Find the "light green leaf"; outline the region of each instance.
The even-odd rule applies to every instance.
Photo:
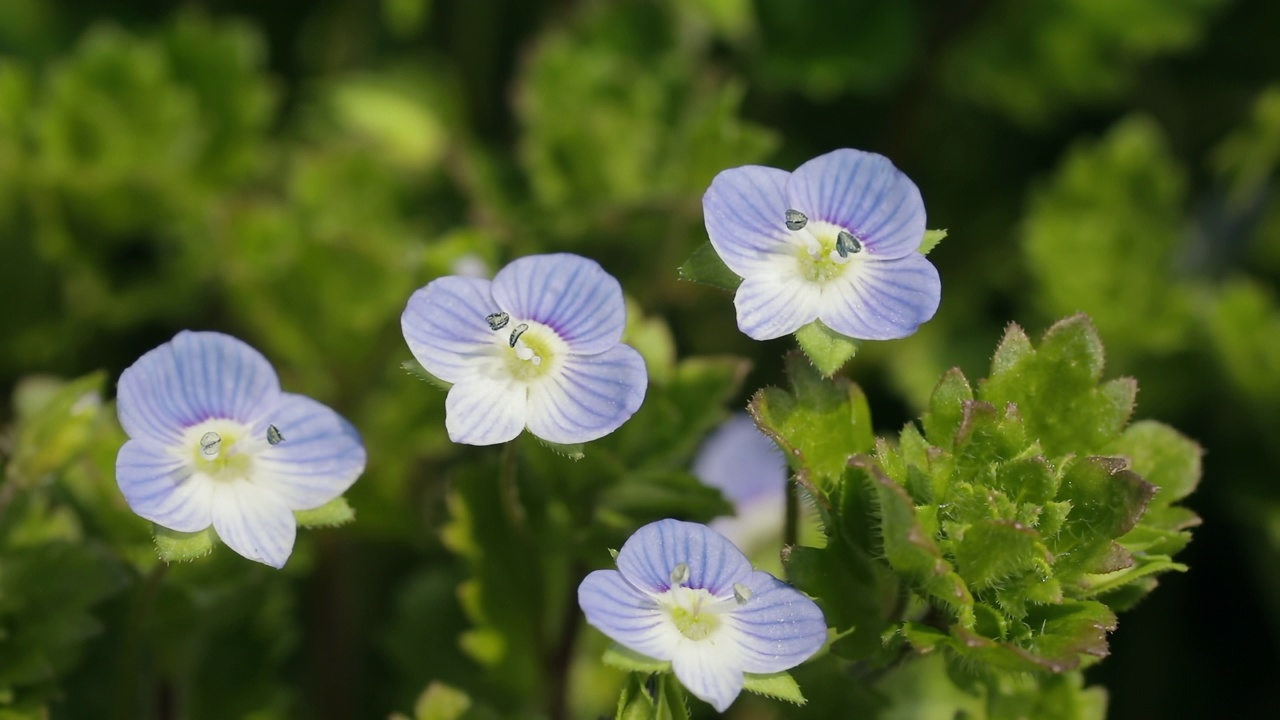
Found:
[[[355,521],[355,510],[349,506],[345,496],[340,496],[326,504],[310,510],[294,511],[295,519],[299,527],[336,527]]]
[[[922,255],[928,255],[941,241],[947,237],[948,231],[944,229],[926,230],[918,250]]]
[[[855,355],[858,345],[856,340],[840,334],[829,328],[818,319],[804,326],[795,333],[796,340],[802,350],[824,377],[830,377]]]
[[[417,699],[414,708],[414,720],[460,720],[473,704],[469,695],[463,691],[448,685],[438,682],[432,682]]]
[[[671,661],[660,661],[640,654],[617,643],[611,643],[602,657],[602,662],[610,667],[629,672],[644,673],[648,674],[669,672],[671,668]]]
[[[211,553],[218,540],[212,525],[204,530],[191,533],[185,533],[171,530],[158,525],[153,525],[154,540],[160,559],[167,563],[191,561]]]
[[[425,369],[416,359],[402,361],[401,366],[406,372],[415,377],[446,391],[452,387],[452,384],[438,378]]]
[[[787,671],[769,674],[762,674],[744,673],[744,689],[751,692],[791,703],[797,705],[804,705],[806,701],[799,686],[791,675]]]

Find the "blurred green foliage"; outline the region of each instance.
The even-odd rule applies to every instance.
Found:
[[[571,592],[639,524],[667,515],[706,520],[727,507],[687,472],[702,435],[761,387],[777,422],[838,423],[850,436],[806,438],[803,481],[824,492],[845,482],[845,460],[925,413],[917,451],[946,450],[947,408],[966,399],[950,368],[977,378],[1011,320],[1038,336],[1057,318],[1087,311],[1107,349],[1107,376],[1139,379],[1135,419],[1082,439],[1052,423],[1078,407],[1020,415],[1048,456],[1125,454],[1145,481],[1161,487],[1136,525],[1112,528],[1134,563],[1130,584],[1084,594],[1073,570],[1077,596],[1121,612],[1106,662],[1060,675],[978,678],[935,655],[890,665],[892,610],[928,612],[928,583],[895,594],[886,566],[911,557],[853,552],[873,546],[868,523],[834,523],[830,546],[792,553],[791,564],[830,569],[823,592],[848,599],[828,617],[843,633],[826,656],[794,672],[809,703],[801,709],[744,697],[739,717],[866,717],[1271,717],[1280,647],[1280,183],[1280,56],[1268,52],[1280,8],[1267,0],[809,1],[759,0],[414,0],[167,4],[141,0],[6,0],[0,10],[0,388],[12,401],[0,414],[0,718],[348,718],[410,713],[415,719],[607,715],[624,681],[638,707],[652,700],[640,682],[599,666],[602,638],[581,628]],[[114,486],[114,455],[124,437],[113,416],[111,383],[131,361],[184,327],[226,330],[262,349],[289,388],[334,405],[359,428],[369,449],[369,471],[347,496],[358,522],[304,532],[285,572],[256,567],[221,549],[196,562],[159,565],[148,524],[131,514]],[[789,342],[753,343],[735,330],[729,294],[681,280],[676,270],[704,241],[699,195],[719,169],[753,162],[788,168],[838,146],[885,152],[920,185],[933,226],[951,233],[931,254],[945,285],[940,315],[905,342],[863,344],[828,403],[791,408],[785,399],[826,386],[783,357]],[[653,384],[640,415],[574,462],[528,439],[506,457],[449,444],[443,428],[443,394],[406,373],[397,318],[411,290],[444,273],[490,272],[518,255],[560,249],[593,256],[619,278],[633,302],[627,339],[646,355]],[[948,550],[973,599],[973,628],[1022,628],[1005,574],[1043,571],[1038,546],[1019,537]],[[1178,559],[1190,566],[1147,597],[1163,557],[1181,548],[1189,447],[1149,418],[1158,417],[1205,447],[1203,488],[1187,502],[1206,522]],[[834,493],[842,518],[894,510],[907,522],[926,488],[888,472],[883,498]],[[967,399],[993,402],[991,439],[1013,430],[997,383]]]

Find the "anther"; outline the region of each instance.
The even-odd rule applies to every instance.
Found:
[[[520,323],[512,330],[509,340],[509,346],[514,349],[520,337],[524,332],[528,330],[528,325],[524,323]]]
[[[508,314],[504,312],[498,312],[487,315],[485,319],[488,325],[493,332],[501,329],[507,325],[510,319]]]
[[[272,425],[269,425],[266,436],[269,444],[273,446],[278,444],[284,441],[284,437],[276,426]]]
[[[200,439],[200,443],[203,454],[208,457],[214,457],[218,455],[222,439],[216,432],[206,432]]]
[[[690,574],[690,569],[688,565],[682,562],[676,565],[672,570],[669,577],[672,587],[683,586],[689,580]]]
[[[854,235],[847,231],[841,230],[837,235],[836,249],[841,258],[846,258],[851,254],[855,254],[861,251],[862,247],[861,243]]]
[[[750,588],[741,583],[734,583],[733,588],[734,598],[738,605],[744,605],[753,597],[753,593]]]
[[[805,227],[808,220],[807,216],[799,211],[792,209],[787,209],[785,213],[785,224],[788,229],[793,231],[797,231]]]

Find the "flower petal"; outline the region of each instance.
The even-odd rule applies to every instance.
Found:
[[[455,383],[473,375],[479,365],[484,363],[491,354],[494,345],[493,334],[486,321],[486,316],[500,310],[491,293],[491,282],[483,279],[450,276],[436,279],[412,294],[401,317],[402,332],[413,355],[429,373],[447,382]]]
[[[734,298],[738,327],[743,333],[756,340],[770,340],[795,332],[818,317],[822,294],[820,286],[805,280],[798,275],[773,272],[747,277],[737,290]]]
[[[292,551],[296,534],[296,522],[291,510],[285,505],[282,499],[262,486],[250,481],[218,482],[213,497],[213,524],[220,539],[234,551],[246,558],[278,568],[282,568]]]
[[[738,508],[759,498],[776,499],[779,508],[784,498],[788,474],[786,460],[776,444],[761,432],[749,415],[740,412],[735,414],[716,429],[703,444],[694,462],[693,472],[704,484],[721,490],[725,497]]]
[[[449,390],[446,400],[446,429],[451,440],[456,443],[475,445],[490,445],[502,443],[513,439],[524,429],[528,412],[528,392],[524,384],[509,377],[492,376],[467,379],[456,384]]]
[[[827,637],[826,623],[822,612],[814,602],[795,589],[766,573],[756,571],[745,584],[752,592],[750,599],[727,616],[737,631],[736,638],[741,649],[739,656],[741,670],[754,673],[773,673],[789,669],[805,661],[822,647]]]
[[[849,149],[840,149],[815,158],[801,165],[791,176],[786,188],[786,198],[794,208],[809,215],[810,219],[818,219],[841,226],[851,231],[861,240],[864,250],[870,255],[888,258],[901,257],[918,249],[926,228],[925,207],[918,187],[887,158],[878,154]]]
[[[635,413],[643,402],[647,385],[646,365],[638,352],[626,345],[616,345],[607,351],[593,355],[571,355],[564,358],[562,369],[529,386],[528,427],[534,435],[550,442],[565,444],[581,443],[597,439],[617,429]]]
[[[775,255],[790,252],[790,232],[785,226],[787,205],[784,189],[790,174],[782,170],[760,166],[744,166],[723,171],[716,176],[703,197],[704,222],[712,246],[728,267],[740,276],[746,277],[768,264]]]
[[[588,622],[614,641],[634,651],[657,660],[669,661],[681,639],[679,632],[656,602],[630,584],[619,572],[612,570],[598,570],[589,574],[578,587],[578,600]]]
[[[941,286],[938,271],[924,256],[914,253],[905,257],[889,260],[868,260],[846,273],[844,277],[825,286],[819,319],[836,332],[855,338],[871,340],[888,340],[909,336],[934,315],[940,302]]]
[[[704,525],[670,519],[664,519],[642,527],[625,542],[617,558],[617,565],[624,578],[640,590],[654,593],[665,592],[671,585],[671,572],[682,562],[689,568],[689,579],[683,584],[690,588],[702,588],[721,598],[732,596],[734,583],[746,581],[752,574],[751,565],[742,552],[727,539]]]
[[[271,365],[259,352],[240,340],[222,333],[181,331],[170,341],[146,353],[122,373],[118,384],[117,405],[121,425],[132,439],[145,438],[171,447],[180,441],[184,429],[210,418],[226,418],[246,422],[252,421],[260,407],[276,402],[280,390],[277,376]]]
[[[196,532],[206,528],[212,523],[213,480],[202,474],[194,474],[188,463],[175,453],[135,440],[129,440],[121,447],[116,459],[116,480],[130,508],[141,517],[169,529],[181,532]]]
[[[737,658],[725,652],[726,648],[710,642],[689,642],[682,645],[672,661],[672,667],[676,676],[688,691],[711,705],[720,713],[726,711],[743,689],[744,680],[742,668],[735,663]]]
[[[265,438],[267,424],[274,425],[284,439],[278,444],[264,448],[255,457],[254,482],[270,487],[291,510],[304,510],[319,507],[345,492],[363,472],[366,462],[366,453],[359,434],[353,426],[330,408],[308,397],[284,392],[281,404],[266,414],[256,430]]]
[[[551,327],[576,353],[593,354],[608,350],[620,341],[625,327],[626,315],[622,291],[618,282],[594,261],[572,254],[531,255],[515,260],[498,272],[493,281],[493,296],[502,309],[521,320],[533,320]]]

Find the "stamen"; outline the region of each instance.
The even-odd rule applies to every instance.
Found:
[[[284,441],[284,437],[276,426],[273,425],[269,425],[266,436],[269,444],[273,446],[278,444]]]
[[[493,332],[501,329],[507,325],[510,319],[508,314],[504,312],[498,312],[487,315],[485,319],[488,325]]]
[[[741,583],[734,583],[733,586],[734,598],[738,605],[744,605],[753,597],[753,593],[750,588]]]
[[[518,340],[523,333],[528,330],[529,326],[524,323],[519,323],[513,330],[509,339],[509,345],[511,348],[515,348]]]
[[[787,209],[785,213],[785,224],[788,229],[793,231],[797,231],[805,227],[808,221],[807,216],[799,211],[792,209]]]
[[[203,454],[208,457],[216,457],[219,452],[222,439],[216,432],[206,432],[200,439],[200,443]]]
[[[856,236],[845,230],[841,230],[837,235],[836,249],[841,258],[846,258],[851,254],[856,254],[862,250],[862,245]]]
[[[669,577],[672,587],[683,586],[689,580],[690,574],[690,569],[688,565],[682,562],[676,565],[672,570]]]

